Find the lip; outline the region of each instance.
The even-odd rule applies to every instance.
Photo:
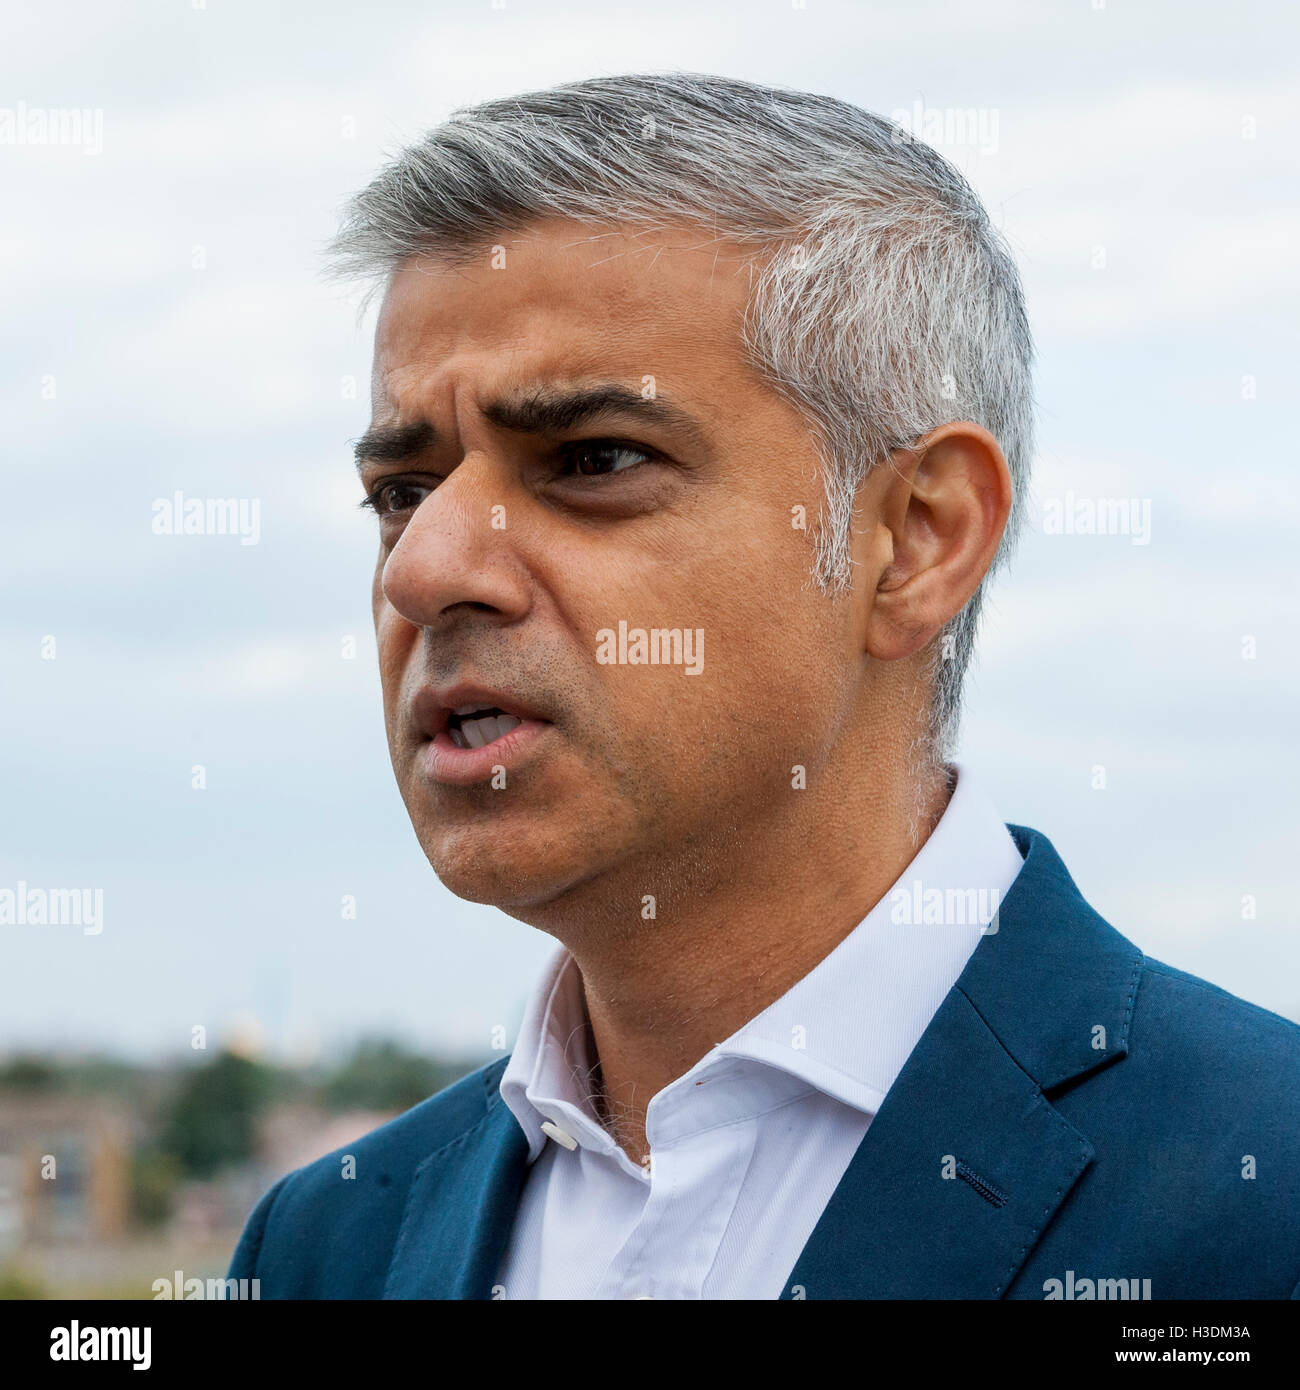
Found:
[[[452,785],[468,786],[488,780],[499,766],[508,771],[524,762],[554,723],[510,695],[483,685],[462,682],[446,688],[423,687],[413,701],[414,720],[424,739],[417,756],[424,771],[433,780]],[[501,738],[481,748],[460,748],[450,739],[449,722],[453,709],[474,705],[495,707],[521,721],[518,725]]]
[[[462,749],[453,743],[445,729],[421,747],[419,759],[428,776],[436,781],[453,785],[471,785],[487,781],[499,766],[507,771],[523,762],[540,739],[544,738],[553,727],[549,722],[530,719],[523,721],[506,735],[483,747]]]

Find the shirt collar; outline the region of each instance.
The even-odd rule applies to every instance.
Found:
[[[529,1163],[537,1158],[548,1138],[540,1126],[548,1120],[587,1146],[608,1153],[618,1147],[597,1117],[586,1082],[594,1064],[580,970],[567,948],[559,947],[550,957],[525,1010],[516,1045],[499,1083],[501,1097],[520,1123],[529,1142]]]
[[[956,786],[938,825],[898,880],[851,933],[790,989],[709,1053],[650,1102],[660,1112],[671,1094],[686,1098],[704,1079],[719,1080],[752,1062],[785,1075],[778,1093],[813,1088],[863,1112],[874,1114],[941,1003],[985,933],[997,931],[997,908],[1024,863],[1011,835],[966,768],[955,764]],[[587,1081],[594,1062],[579,970],[566,948],[552,955],[525,1012],[516,1047],[500,1081],[500,1093],[528,1137],[530,1163],[546,1145],[542,1121],[552,1122],[586,1148],[622,1154],[595,1114]],[[741,1108],[750,1101],[740,1085],[733,1099]],[[709,1085],[715,1108],[722,1088]]]

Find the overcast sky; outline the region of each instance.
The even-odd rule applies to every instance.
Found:
[[[0,884],[102,888],[104,928],[0,925],[0,1047],[101,1046],[153,1056],[185,1047],[195,1023],[219,1037],[259,1028],[269,1048],[300,1057],[378,1030],[424,1045],[485,1055],[494,1025],[513,1029],[550,938],[441,889],[413,838],[386,759],[368,605],[374,523],[359,512],[348,444],[365,426],[370,328],[346,293],[321,282],[320,253],[342,203],[389,153],[462,104],[597,74],[687,68],[824,91],[899,118],[974,110],[979,122],[935,143],[967,173],[1019,254],[1039,350],[1040,436],[1029,532],[991,607],[959,755],[1005,817],[1048,834],[1093,905],[1148,953],[1300,1019],[1298,526],[1292,420],[1297,361],[1296,18],[1283,4],[1072,0],[961,5],[714,2],[349,4],[9,3],[0,53],[0,277],[2,414]],[[153,503],[175,493],[260,500],[258,541],[153,534]],[[1139,535],[1053,534],[1052,519],[1072,500],[1133,499]],[[86,112],[44,144],[36,112]]]

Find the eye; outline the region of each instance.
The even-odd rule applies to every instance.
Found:
[[[625,472],[651,459],[651,455],[639,446],[604,440],[584,440],[565,445],[561,452],[566,464],[566,475],[571,476],[593,477]]]
[[[363,500],[361,505],[372,510],[381,518],[416,508],[432,489],[406,480],[397,479],[384,481],[374,488]]]

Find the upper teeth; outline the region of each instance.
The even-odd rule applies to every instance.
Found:
[[[517,727],[521,721],[513,715],[502,714],[462,720],[459,729],[451,728],[450,735],[459,746],[478,748],[495,741]],[[458,717],[464,715],[464,710],[453,711]]]

